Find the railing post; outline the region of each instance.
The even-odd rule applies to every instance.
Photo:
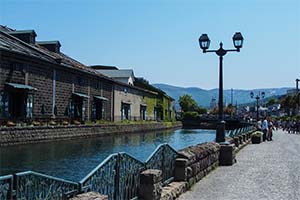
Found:
[[[115,171],[114,184],[114,200],[118,200],[119,198],[119,187],[120,175],[119,177],[120,173],[120,153],[117,154],[117,155],[115,167]]]
[[[166,178],[165,175],[165,167],[164,163],[165,159],[165,152],[164,154],[166,146],[167,145],[163,145],[162,152],[162,170],[161,168],[162,172],[162,175],[164,182]]]
[[[159,200],[161,196],[162,190],[162,171],[160,170],[152,169],[148,169],[140,173],[140,183],[139,196],[141,199],[148,200]]]

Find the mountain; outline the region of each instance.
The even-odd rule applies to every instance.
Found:
[[[188,94],[192,96],[196,101],[199,105],[203,106],[208,108],[210,105],[211,99],[214,98],[218,101],[218,89],[215,89],[207,90],[195,87],[187,87],[189,88],[180,87],[164,84],[152,84],[156,87],[164,91],[170,96],[176,100],[176,108],[179,108],[178,101],[179,97],[185,94]],[[287,93],[287,90],[292,88],[282,87],[284,88],[268,88],[248,90],[234,89],[233,92],[233,104],[244,104],[256,101],[255,99],[251,99],[250,96],[250,92],[254,92],[255,96],[256,95],[260,92],[264,91],[265,93],[265,98],[271,97],[274,96],[279,96]],[[231,89],[227,89],[229,90],[224,90],[223,94],[224,98],[224,103],[227,104],[231,103]]]

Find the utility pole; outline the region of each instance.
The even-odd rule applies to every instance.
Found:
[[[299,91],[299,87],[298,83],[300,80],[300,79],[297,78],[296,81],[296,95],[298,95]]]

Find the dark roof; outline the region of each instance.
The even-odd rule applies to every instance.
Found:
[[[52,40],[54,41],[37,41],[36,44],[42,45],[49,44],[53,44],[61,46],[60,42],[56,40]]]
[[[94,69],[101,70],[117,70],[119,69],[115,66],[111,66],[101,65],[91,65],[90,67]]]
[[[14,30],[7,33],[14,35],[15,34],[29,34],[27,33],[32,34],[34,34],[32,35],[37,36],[34,30]]]
[[[125,70],[98,70],[96,71],[106,76],[113,78],[127,78],[127,77],[129,78],[130,76],[134,76],[133,70],[129,69],[128,70],[124,69]]]
[[[49,62],[53,63],[54,64],[59,64],[65,67],[71,68],[83,71],[109,80],[112,81],[112,79],[102,75],[98,73],[93,69],[68,56],[62,53],[58,53],[52,52],[38,44],[30,44],[26,43],[19,39],[9,34],[11,32],[6,31],[2,31],[7,29],[0,28],[0,49],[5,50],[11,52],[17,53]]]
[[[13,52],[33,57],[46,61],[51,62],[55,62],[55,58],[49,55],[45,54],[41,52],[35,47],[24,42],[13,36],[12,36],[6,32],[0,30],[0,49],[6,50],[10,52]]]
[[[3,31],[7,32],[12,31],[13,31],[15,30],[11,28],[6,26],[0,25],[0,30]]]

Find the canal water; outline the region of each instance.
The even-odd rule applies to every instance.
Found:
[[[160,143],[167,143],[175,149],[179,150],[189,146],[215,140],[215,130],[191,129],[179,129],[181,130],[165,131],[160,131],[148,133],[131,134],[92,138],[71,140],[45,143],[23,145],[7,147],[0,147],[0,175],[4,175],[29,170],[46,174],[73,181],[79,181],[84,177],[108,156],[113,153],[121,152],[125,152],[142,161],[146,161],[147,159]]]

